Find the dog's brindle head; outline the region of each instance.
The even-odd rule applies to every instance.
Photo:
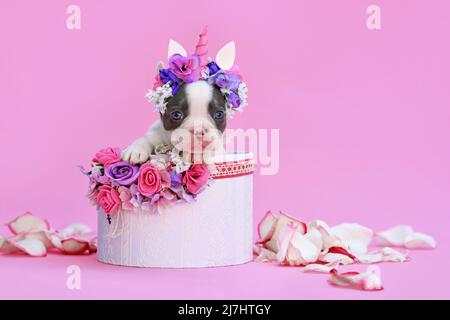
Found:
[[[164,129],[168,131],[174,131],[177,129],[183,129],[191,135],[191,141],[197,140],[201,140],[201,148],[204,149],[212,140],[221,139],[222,134],[225,130],[227,121],[226,116],[226,102],[224,97],[219,88],[203,80],[190,83],[184,84],[176,94],[168,100],[164,114],[160,114]]]

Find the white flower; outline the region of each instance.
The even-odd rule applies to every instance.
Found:
[[[168,82],[162,86],[155,89],[156,90],[151,90],[146,94],[146,98],[151,102],[155,104],[155,111],[159,112],[163,114],[165,113],[166,107],[167,102],[166,101],[167,98],[172,97],[172,89],[170,85],[170,82]]]
[[[241,102],[239,108],[238,106],[238,111],[243,111],[243,108],[248,105],[247,100],[247,94],[248,90],[247,85],[243,82],[241,82],[238,89],[238,95],[240,99]]]

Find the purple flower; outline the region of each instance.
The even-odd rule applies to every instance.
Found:
[[[174,97],[181,87],[180,80],[173,72],[168,69],[161,69],[159,72],[159,77],[162,83],[166,84],[166,83],[170,81],[171,83],[170,85],[172,89],[172,94]]]
[[[173,83],[178,83],[179,81],[179,80],[173,72],[168,69],[161,69],[159,72],[161,82],[165,84],[166,83],[170,81]]]
[[[200,77],[200,58],[196,55],[189,55],[187,58],[179,54],[175,54],[170,57],[169,62],[169,67],[170,71],[174,73],[176,77],[182,80],[186,83],[197,81]]]
[[[129,189],[132,195],[132,198],[131,203],[132,203],[136,206],[140,206],[143,202],[144,198],[142,194],[140,193],[136,184],[132,184]]]
[[[109,166],[105,171],[105,175],[113,181],[117,182],[118,184],[127,186],[132,184],[137,180],[139,173],[139,167],[132,165],[126,162],[118,162]]]
[[[173,170],[169,172],[171,180],[171,186],[172,188],[176,188],[180,186],[182,181],[182,179],[181,174],[178,173],[174,170]]]
[[[211,76],[218,72],[220,69],[220,67],[213,61],[212,61],[208,63],[207,66],[209,70],[209,75]]]
[[[238,90],[241,81],[239,79],[237,75],[233,74],[229,74],[227,73],[223,70],[218,70],[212,77],[208,78],[208,82],[211,84],[215,84],[216,85],[220,88],[222,88],[235,91]]]
[[[174,96],[175,96],[181,87],[180,83],[176,82],[174,82],[171,84],[172,94]]]
[[[233,108],[238,108],[240,106],[241,102],[241,101],[238,95],[235,93],[231,91],[228,95],[226,100],[227,100],[228,103],[232,105]]]

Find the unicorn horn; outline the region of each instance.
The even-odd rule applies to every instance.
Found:
[[[202,68],[208,63],[207,55],[208,53],[207,44],[208,46],[207,33],[207,26],[205,26],[202,31],[199,35],[199,39],[197,44],[195,48],[195,53],[200,59],[200,64]]]

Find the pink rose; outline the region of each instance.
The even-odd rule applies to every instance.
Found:
[[[195,194],[199,193],[203,188],[206,184],[209,178],[210,172],[206,165],[200,164],[194,164],[184,173],[182,182],[190,193]]]
[[[108,147],[97,152],[92,160],[92,162],[98,163],[103,165],[106,168],[112,164],[113,164],[120,161],[121,159],[121,149],[117,148]]]
[[[141,165],[138,180],[138,189],[141,194],[150,197],[157,193],[161,188],[161,178],[159,173],[157,169],[153,165],[149,163],[144,163],[146,164]]]
[[[119,186],[121,187],[118,187],[119,196],[121,200],[122,204],[122,209],[126,210],[130,210],[134,208],[133,204],[131,202],[133,197],[131,192],[128,187],[123,186]]]
[[[120,209],[121,205],[121,200],[119,196],[119,192],[110,186],[108,185],[104,185],[100,187],[99,186],[96,199],[99,206],[103,209],[105,213],[109,214],[110,213],[115,213]]]

